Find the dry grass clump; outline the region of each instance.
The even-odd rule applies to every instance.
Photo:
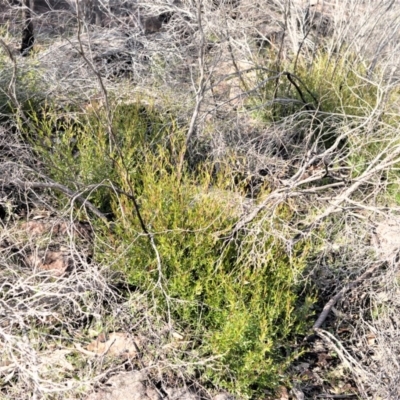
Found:
[[[2,224],[0,243],[1,270],[0,275],[0,349],[2,394],[7,398],[39,398],[43,397],[64,398],[70,393],[87,389],[96,373],[90,364],[79,372],[80,381],[76,380],[77,365],[82,366],[87,364],[74,345],[85,345],[83,330],[98,326],[121,299],[112,288],[103,268],[97,265],[89,264],[73,232],[74,224],[68,223],[68,217],[61,222],[52,223],[49,215],[54,212],[51,197],[45,191],[21,189],[15,182],[37,180],[39,174],[36,169],[37,163],[26,145],[22,144],[17,135],[2,129],[1,166],[2,173],[1,186],[2,196],[1,200]]]
[[[86,346],[79,330],[90,326],[90,320],[95,319],[100,325],[109,306],[115,307],[117,296],[107,283],[99,268],[93,265],[82,266],[79,272],[75,271],[68,276],[56,277],[47,271],[33,270],[23,265],[19,266],[5,248],[2,249],[1,297],[2,309],[0,334],[1,340],[2,379],[3,393],[13,398],[31,398],[52,395],[61,398],[69,393],[87,390],[97,374],[90,365],[86,365],[85,357],[80,354],[78,346]]]
[[[1,396],[5,398],[31,399],[48,398],[54,399],[83,398],[113,374],[127,370],[150,368],[145,380],[150,386],[156,370],[166,368],[171,364],[168,353],[179,351],[180,345],[175,345],[163,323],[146,303],[143,295],[130,292],[130,288],[122,276],[93,260],[98,248],[98,238],[89,222],[78,221],[72,216],[77,214],[72,204],[67,204],[64,210],[59,209],[58,195],[59,189],[66,194],[70,192],[40,172],[41,164],[17,134],[2,128],[0,137],[1,143],[1,189],[0,210],[1,214],[0,251],[0,367]],[[161,360],[155,369],[153,358]],[[172,350],[164,349],[169,344]]]

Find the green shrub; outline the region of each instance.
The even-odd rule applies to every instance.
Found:
[[[316,110],[324,112],[358,116],[368,115],[376,104],[379,89],[367,76],[367,70],[362,61],[351,53],[343,50],[337,54],[331,54],[321,50],[313,55],[312,61],[302,56],[297,59],[296,66],[287,61],[280,64],[280,71],[287,71],[290,75],[290,79],[284,74],[278,79],[268,81],[263,88],[263,101],[271,101],[275,99],[287,99],[288,101],[282,105],[277,104],[265,110],[267,120],[285,117],[306,108],[305,104],[309,105],[309,110]],[[261,72],[258,77],[259,81],[266,79],[271,73]],[[273,70],[276,63],[272,59],[267,67]],[[297,85],[297,89],[293,82]]]
[[[123,243],[124,255],[118,264],[123,267],[132,284],[151,293],[151,299],[156,296],[160,314],[168,313],[194,343],[196,350],[203,358],[220,356],[220,365],[226,367],[226,372],[217,372],[212,368],[204,368],[204,376],[217,384],[243,396],[252,396],[278,384],[290,358],[294,356],[289,345],[296,335],[305,332],[311,299],[301,302],[298,297],[297,278],[306,265],[307,249],[304,245],[297,257],[288,257],[283,243],[266,234],[240,238],[227,245],[223,240],[217,238],[216,233],[231,229],[239,214],[222,196],[215,198],[200,195],[209,187],[210,175],[206,168],[194,177],[187,174],[179,182],[168,155],[159,150],[156,156],[149,154],[139,173],[143,185],[140,197],[141,214],[155,233],[156,245],[161,257],[161,277],[157,265],[156,258],[147,238],[142,236],[131,242],[141,229],[132,205],[120,199],[115,204],[114,213],[121,222],[117,242]],[[270,228],[267,223],[263,228],[269,232]]]
[[[170,130],[169,121],[162,120],[155,110],[150,107],[146,108],[138,103],[127,105],[118,105],[114,107],[112,115],[112,134],[109,133],[107,115],[104,109],[100,108],[85,114],[80,114],[75,111],[64,110],[62,114],[54,107],[50,105],[44,105],[38,112],[35,108],[30,109],[28,115],[32,125],[23,127],[24,132],[29,139],[48,172],[54,180],[63,184],[72,190],[76,190],[88,185],[103,183],[107,185],[114,183],[125,189],[130,190],[127,180],[128,175],[137,176],[135,171],[144,161],[143,151],[146,146],[153,148],[162,138],[167,137]],[[101,187],[91,192],[90,200],[104,212],[110,212],[111,193],[108,188]]]
[[[43,93],[47,93],[46,86],[46,82],[39,67],[38,62],[33,59],[25,60],[25,63],[19,63],[14,71],[14,66],[5,52],[2,46],[0,46],[0,122],[3,122],[16,116],[17,106],[22,111],[26,112],[34,108],[38,111],[45,100]],[[10,98],[10,89],[12,94],[15,98]],[[17,101],[18,105],[14,103]]]
[[[300,143],[310,131],[315,132],[314,140],[318,140],[326,147],[330,147],[340,134],[341,121],[349,119],[369,116],[375,108],[380,95],[379,85],[373,83],[372,79],[367,77],[367,70],[362,61],[351,52],[344,49],[340,52],[331,54],[324,50],[317,51],[310,60],[303,56],[299,57],[294,66],[291,61],[277,63],[273,57],[265,60],[267,68],[262,69],[257,75],[257,82],[265,81],[279,65],[279,72],[285,72],[278,78],[267,81],[256,95],[250,96],[248,103],[251,108],[255,109],[256,116],[268,124],[290,117],[297,128]],[[260,108],[260,101],[264,105]]]
[[[171,117],[139,104],[116,106],[113,113],[113,140],[108,136],[107,121],[103,112],[79,117],[60,119],[53,113],[34,119],[39,138],[36,142],[37,151],[45,161],[51,176],[71,188],[108,181],[131,195],[135,192],[143,219],[148,229],[152,232],[161,263],[157,263],[157,258],[149,239],[143,232],[131,197],[105,188],[93,191],[87,196],[94,204],[113,215],[114,221],[113,235],[107,232],[103,241],[99,241],[95,258],[125,273],[130,283],[149,296],[150,304],[155,304],[160,315],[166,319],[170,318],[184,333],[191,345],[180,355],[183,361],[190,363],[193,351],[202,359],[216,359],[212,363],[196,366],[205,382],[209,380],[242,396],[257,397],[266,389],[275,388],[282,380],[282,374],[296,353],[292,351],[291,345],[296,336],[305,332],[312,301],[308,296],[298,297],[301,289],[297,279],[307,264],[308,244],[302,244],[293,257],[289,256],[283,243],[272,236],[272,231],[293,218],[289,207],[283,207],[275,217],[262,224],[262,234],[240,235],[230,242],[223,239],[223,232],[229,232],[240,216],[243,199],[238,190],[226,190],[226,183],[231,180],[229,170],[220,170],[216,177],[212,165],[204,163],[182,172],[176,168],[185,133]]]
[[[376,104],[378,93],[378,87],[371,82],[367,77],[367,70],[360,59],[351,53],[342,50],[342,52],[337,54],[329,54],[324,51],[319,51],[314,57],[311,65],[305,60],[301,60],[297,68],[294,72],[300,79],[317,100],[319,104],[313,104],[315,108],[323,112],[343,114],[350,116],[362,116],[369,115]],[[307,99],[312,103],[313,99],[306,93]]]

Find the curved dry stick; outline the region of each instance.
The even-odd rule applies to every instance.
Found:
[[[77,200],[94,214],[103,220],[107,221],[107,217],[91,203],[80,195],[78,195],[74,192],[65,186],[61,184],[55,182],[47,183],[41,182],[37,182],[23,181],[19,179],[16,179],[9,183],[25,190],[27,189],[40,188],[54,189],[60,191],[65,194],[72,199],[76,199]]]
[[[379,263],[374,265],[373,265],[359,277],[354,281],[345,286],[333,297],[327,302],[319,316],[316,322],[314,323],[313,328],[315,330],[319,329],[326,319],[328,315],[332,308],[336,303],[347,291],[351,290],[355,287],[362,281],[374,273],[383,263]]]

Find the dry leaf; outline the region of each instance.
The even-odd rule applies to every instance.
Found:
[[[371,333],[367,335],[366,336],[368,345],[374,345],[376,341],[376,335],[372,333]]]
[[[183,340],[184,338],[185,337],[176,331],[173,331],[172,334],[173,338],[177,339],[178,340]]]
[[[278,394],[277,400],[289,400],[289,395],[288,391],[285,386],[280,386],[277,391],[277,396]]]
[[[99,337],[87,346],[87,350],[100,355],[105,355],[121,357],[128,358],[133,358],[137,356],[138,350],[135,340],[131,338],[128,334],[120,332],[116,332],[108,335],[108,340],[103,340],[105,339],[104,334],[99,335]]]
[[[67,270],[69,265],[67,256],[63,252],[59,251],[46,251],[42,257],[36,253],[27,256],[26,260],[29,265],[34,269],[51,271],[54,276],[62,276]]]

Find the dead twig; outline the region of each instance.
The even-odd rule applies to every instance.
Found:
[[[24,190],[31,189],[52,189],[57,190],[65,194],[70,198],[78,201],[87,208],[94,214],[98,217],[107,222],[107,217],[90,202],[85,198],[80,195],[78,195],[70,189],[63,185],[55,182],[49,179],[52,182],[48,183],[42,182],[37,182],[23,181],[19,179],[15,179],[9,183]]]
[[[382,266],[381,262],[373,265],[367,270],[358,278],[344,287],[333,297],[327,302],[319,316],[316,322],[314,323],[313,328],[314,330],[318,330],[323,324],[332,308],[343,295],[349,291],[353,289],[364,280],[373,274],[378,268]]]

